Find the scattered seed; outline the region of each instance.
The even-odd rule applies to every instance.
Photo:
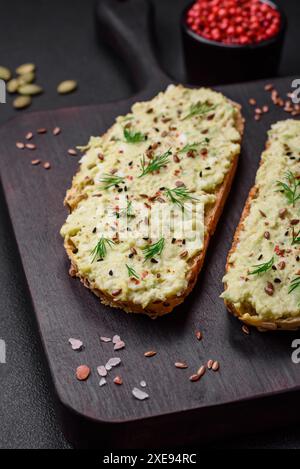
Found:
[[[12,75],[10,70],[6,67],[2,66],[0,66],[0,79],[5,80],[3,81],[7,81],[10,80],[11,76]]]
[[[21,95],[30,96],[41,94],[43,92],[43,88],[40,86],[34,83],[29,83],[27,84],[21,85],[18,89],[18,91]]]
[[[98,374],[102,377],[105,377],[107,374],[107,368],[106,370],[105,366],[101,365],[102,366],[98,366],[97,369]]]
[[[68,80],[61,82],[57,87],[57,92],[60,94],[67,94],[72,92],[76,90],[77,86],[77,82],[74,80]]]
[[[112,340],[115,345],[116,343],[121,341],[121,339],[119,335],[114,335]]]
[[[28,132],[25,137],[26,140],[31,140],[33,137],[33,133],[32,132]]]
[[[32,72],[31,72],[21,75],[16,79],[18,84],[18,88],[23,85],[32,83],[35,79],[35,74]]]
[[[261,116],[257,114],[254,116],[254,118],[257,122],[258,121],[261,119]]]
[[[111,338],[105,337],[101,336],[103,337],[100,337],[100,341],[104,342],[105,343],[111,342]]]
[[[197,374],[201,377],[205,374],[206,370],[206,367],[203,365],[198,369]]]
[[[123,383],[123,381],[121,377],[120,376],[116,376],[113,381],[114,383],[118,385],[122,385]]]
[[[256,100],[254,98],[250,98],[248,101],[250,105],[255,106],[256,104]]]
[[[121,359],[118,357],[113,357],[112,359],[111,357],[107,363],[109,366],[113,367],[117,366],[121,363]]]
[[[133,387],[132,393],[135,398],[139,400],[144,400],[150,397],[149,396],[146,392],[145,392],[135,387],[134,389]]]
[[[61,133],[61,129],[59,127],[55,127],[53,130],[53,135],[56,136],[60,134]]]
[[[113,290],[111,293],[112,296],[117,296],[121,294],[122,293],[122,289],[116,289],[118,290]]]
[[[145,352],[144,355],[146,357],[152,357],[156,355],[157,353],[156,351],[152,350]]]
[[[242,332],[243,330],[244,334],[248,335],[250,334],[250,330],[247,325],[244,324],[242,327]]]
[[[190,376],[189,380],[193,382],[195,382],[199,380],[200,378],[201,377],[197,374],[194,374]]]
[[[267,240],[271,239],[270,238],[270,232],[266,231],[265,233],[264,231],[264,238]]]
[[[26,63],[21,65],[16,68],[16,72],[18,75],[22,75],[30,73],[35,71],[35,65],[32,63]]]
[[[25,148],[34,151],[32,150],[36,150],[36,148],[37,148],[35,144],[31,143],[26,143],[25,146]]]
[[[43,168],[47,170],[51,168],[51,166],[49,162],[45,162],[43,165]]]
[[[69,339],[69,343],[70,343],[73,350],[77,351],[81,351],[83,348],[83,343],[82,341],[78,339],[71,338]]]
[[[214,371],[218,371],[220,366],[219,367],[219,363],[218,361],[214,361],[214,362],[212,366],[212,370]]]
[[[107,382],[105,378],[103,377],[102,377],[99,382],[99,386],[101,387],[105,385]]]
[[[184,258],[187,257],[188,253],[187,249],[186,251],[185,249],[182,253],[181,251],[180,258]]]
[[[30,96],[19,96],[15,98],[13,102],[13,107],[16,109],[23,109],[29,106],[31,106],[30,105],[32,101]]]
[[[265,104],[262,108],[263,113],[267,113],[269,111],[269,107],[266,105]]]
[[[146,381],[142,380],[140,383],[141,388],[142,387],[146,387],[147,386]]]
[[[199,342],[202,338],[202,334],[200,330],[199,330],[195,332],[195,335],[198,341],[199,339]]]
[[[77,367],[76,372],[76,378],[80,381],[86,380],[89,376],[91,371],[89,367],[85,365],[81,365]]]
[[[77,154],[76,150],[72,148],[68,149],[68,154],[72,156],[76,156]]]
[[[43,134],[47,133],[47,129],[45,128],[41,128],[37,129],[37,131],[38,134]]]
[[[123,349],[125,347],[125,343],[124,341],[120,341],[118,342],[114,345],[114,349],[115,351]]]
[[[264,87],[265,91],[269,91],[273,90],[274,86],[273,84],[269,83],[270,84],[266,84]]]
[[[278,263],[278,266],[279,270],[284,270],[286,265],[285,261],[282,261]]]
[[[25,144],[21,142],[16,142],[16,147],[19,149],[24,149],[25,148]]]
[[[211,369],[214,362],[214,361],[210,359],[211,360],[208,360],[207,364],[207,368],[210,369]]]
[[[262,114],[262,110],[260,108],[256,108],[255,111],[256,114],[261,115]]]
[[[39,165],[41,162],[41,160],[37,159],[33,159],[32,161],[31,159],[31,164],[35,166],[35,165]]]
[[[17,92],[19,85],[18,79],[12,78],[14,79],[9,80],[6,86],[7,91],[12,94]]]
[[[287,209],[285,208],[283,208],[279,210],[279,217],[282,219],[284,219],[287,213]]]
[[[180,369],[184,369],[188,368],[188,365],[184,362],[175,362],[175,367]]]

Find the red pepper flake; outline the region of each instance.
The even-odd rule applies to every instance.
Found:
[[[281,23],[281,17],[279,11],[272,6],[259,0],[197,0],[187,12],[186,21],[189,28],[198,35],[210,40],[227,44],[233,44],[242,45],[259,43],[277,35],[279,31]]]
[[[76,372],[76,377],[79,381],[83,381],[87,379],[89,376],[91,372],[90,368],[86,365],[81,365],[77,367]]]
[[[274,251],[277,255],[282,257],[283,255],[284,257],[285,251],[284,249],[280,249],[278,245],[276,245],[274,249]]]
[[[118,385],[122,385],[123,383],[123,381],[121,377],[120,376],[116,376],[113,381],[114,383]]]

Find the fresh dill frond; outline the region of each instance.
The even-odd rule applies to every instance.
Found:
[[[92,262],[96,260],[100,260],[104,259],[107,253],[107,247],[112,247],[115,243],[111,240],[102,236],[96,245],[91,252],[92,257],[93,255]]]
[[[300,235],[300,229],[296,234],[293,228],[292,233],[292,245],[299,244],[300,244],[300,238],[299,233]]]
[[[131,267],[126,264],[127,269],[128,273],[129,278],[130,277],[133,277],[137,279],[139,279],[140,278],[138,274],[136,273],[135,269]]]
[[[257,274],[264,273],[270,270],[274,264],[275,261],[274,256],[267,262],[255,265],[254,264],[253,268],[256,269],[249,273],[251,275]]]
[[[298,277],[300,276],[296,277],[292,280],[289,288],[288,293],[290,293],[299,287],[300,287],[300,277]]]
[[[181,119],[185,120],[194,116],[197,116],[204,115],[213,110],[216,108],[216,105],[210,104],[210,103],[206,101],[202,103],[200,102],[199,102],[191,104],[189,112],[186,116]]]
[[[164,238],[161,238],[159,241],[154,244],[153,244],[142,249],[144,253],[145,259],[145,261],[161,254],[164,248],[165,240]]]
[[[285,176],[284,175],[286,182],[277,181],[277,185],[281,188],[278,190],[283,191],[283,192],[287,199],[289,204],[291,204],[295,206],[296,201],[300,199],[300,190],[299,192],[300,181],[296,179],[295,175],[290,171],[286,171]]]
[[[157,171],[168,163],[169,163],[169,157],[171,153],[170,148],[169,150],[162,154],[156,156],[151,160],[149,162],[147,166],[144,155],[143,157],[140,162],[141,162],[141,166],[142,172],[138,177],[141,177],[147,174]]]
[[[210,138],[206,138],[201,142],[195,142],[190,144],[186,144],[182,149],[178,151],[179,155],[181,153],[186,153],[190,151],[196,151],[199,146],[201,145],[208,144],[210,140],[208,139]]]
[[[111,187],[115,186],[124,182],[124,178],[120,176],[108,174],[104,174],[102,178],[99,180],[102,184],[101,188],[105,189],[106,190],[110,188]]]
[[[146,140],[146,136],[140,132],[134,132],[126,128],[125,127],[123,131],[124,137],[127,143],[137,143],[142,142]]]
[[[164,188],[167,196],[170,200],[170,201],[178,206],[183,209],[184,207],[184,203],[188,200],[198,200],[198,199],[190,195],[192,193],[185,187],[187,186],[180,186],[182,187],[177,187],[173,189]]]
[[[126,208],[125,208],[120,211],[120,215],[121,214],[129,218],[131,217],[135,217],[132,206],[132,201],[127,201],[127,205]]]

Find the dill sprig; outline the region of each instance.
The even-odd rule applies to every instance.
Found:
[[[164,238],[161,238],[159,241],[154,244],[153,244],[142,249],[144,253],[145,257],[145,261],[161,254],[164,248],[165,240]]]
[[[300,277],[298,276],[299,277],[295,277],[291,282],[291,284],[289,288],[288,293],[290,293],[296,289],[300,286]]]
[[[104,174],[102,178],[99,180],[102,184],[103,182],[102,188],[106,190],[116,185],[120,184],[124,182],[124,178],[120,176],[108,174]]]
[[[274,256],[267,262],[255,265],[254,264],[253,268],[256,269],[249,273],[250,275],[264,273],[270,270],[274,264],[275,258],[274,260]]]
[[[208,144],[210,140],[207,138],[206,138],[201,142],[195,142],[190,144],[186,144],[182,149],[177,152],[180,153],[186,153],[190,151],[196,151],[198,146],[206,144]]]
[[[132,206],[132,201],[127,201],[127,205],[126,208],[125,208],[120,211],[120,215],[121,214],[129,218],[131,217],[135,217]]]
[[[140,132],[133,132],[126,128],[125,127],[123,131],[124,137],[127,143],[137,143],[145,141],[146,137],[145,135]]]
[[[143,157],[140,162],[141,162],[142,173],[137,177],[141,177],[147,174],[157,171],[168,163],[169,163],[169,156],[171,153],[170,148],[169,150],[162,154],[156,156],[151,160],[149,162],[147,166],[146,164],[144,155]]]
[[[173,189],[164,188],[167,196],[170,200],[170,201],[178,206],[183,209],[184,207],[184,203],[188,200],[198,200],[197,198],[190,196],[191,192],[185,187],[187,186],[180,186],[182,187],[177,187]]]
[[[128,273],[129,278],[130,277],[133,277],[137,279],[139,279],[140,278],[138,274],[136,273],[135,269],[131,267],[126,264],[127,269]]]
[[[300,229],[296,234],[293,227],[292,234],[292,245],[299,244],[300,244],[300,238],[299,233],[300,235]]]
[[[298,189],[300,185],[300,181],[296,179],[295,175],[290,171],[286,171],[285,176],[284,175],[286,182],[277,181],[277,185],[281,188],[280,191],[284,191],[283,192],[287,199],[289,204],[292,204],[294,207],[297,200],[300,199],[300,193]]]
[[[191,104],[189,112],[182,120],[184,120],[194,116],[198,116],[206,114],[216,108],[216,105],[210,104],[210,103],[206,101],[202,103],[200,102],[199,102]]]
[[[105,238],[102,236],[96,245],[91,252],[92,257],[93,255],[92,262],[96,260],[103,260],[107,253],[107,247],[111,247],[115,244],[112,240]]]

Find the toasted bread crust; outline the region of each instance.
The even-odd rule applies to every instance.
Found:
[[[132,302],[123,302],[104,292],[90,284],[87,279],[80,275],[77,269],[72,251],[74,247],[70,240],[65,240],[64,246],[71,262],[70,275],[74,277],[78,277],[84,285],[92,291],[95,295],[99,297],[102,303],[109,306],[122,309],[127,312],[138,313],[143,313],[153,318],[164,315],[172,311],[174,307],[183,302],[186,297],[192,290],[196,282],[203,265],[210,239],[214,233],[228,194],[236,171],[238,160],[238,155],[234,157],[230,167],[222,183],[215,192],[216,197],[216,201],[212,207],[205,213],[205,225],[207,229],[204,239],[204,244],[202,252],[190,260],[191,267],[188,273],[188,286],[182,295],[168,298],[166,302],[160,301],[151,302],[146,308]],[[241,106],[229,100],[237,109],[236,128],[242,138],[244,127],[244,120],[241,113]],[[72,210],[67,198],[64,203]]]
[[[260,319],[253,307],[252,309],[246,311],[242,308],[236,308],[234,304],[224,299],[224,302],[229,312],[230,312],[245,324],[255,327],[262,332],[272,330],[296,330],[300,328],[300,317],[296,318],[276,319],[267,321]],[[240,238],[240,234],[244,229],[244,221],[249,214],[253,200],[259,195],[259,189],[255,184],[250,190],[247,199],[238,225],[235,232],[232,245],[227,257],[226,268],[227,273],[234,264],[230,260],[231,256],[235,251]],[[266,144],[266,149],[270,146],[268,141]],[[224,287],[226,291],[227,286],[225,282]],[[261,160],[259,165],[263,164]]]

